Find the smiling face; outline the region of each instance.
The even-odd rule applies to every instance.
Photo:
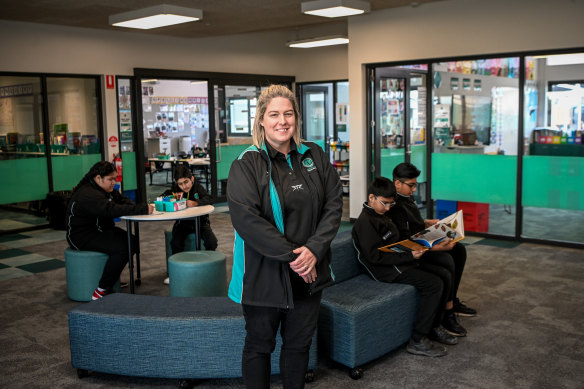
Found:
[[[114,188],[116,181],[116,173],[115,171],[105,176],[98,175],[94,177],[94,180],[97,185],[101,188],[108,193],[111,193],[114,189]]]
[[[294,134],[296,120],[293,105],[289,99],[282,97],[274,97],[268,104],[264,115],[260,122],[261,125],[264,129],[266,141],[273,147],[282,153],[287,154],[290,148],[290,140]]]

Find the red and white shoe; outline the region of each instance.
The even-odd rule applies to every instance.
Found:
[[[92,299],[93,300],[98,300],[105,296],[107,294],[106,291],[99,291],[99,289],[97,289],[93,292]]]

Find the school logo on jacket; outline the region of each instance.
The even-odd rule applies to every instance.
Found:
[[[307,158],[303,160],[302,159],[302,164],[309,172],[315,169],[317,169],[316,168],[312,159],[311,158]]]

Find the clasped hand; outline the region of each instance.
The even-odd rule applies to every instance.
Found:
[[[292,251],[296,254],[298,254],[297,258],[289,264],[292,270],[296,272],[306,283],[311,283],[315,281],[317,277],[317,273],[315,267],[317,259],[313,253],[306,247],[302,246]]]

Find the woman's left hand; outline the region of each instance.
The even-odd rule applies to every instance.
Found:
[[[186,203],[187,203],[187,207],[194,207],[198,206],[198,202],[193,200],[187,200]]]
[[[314,267],[317,262],[317,258],[315,256],[306,246],[302,246],[292,251],[296,254],[298,254],[298,256],[294,261],[290,262],[291,269],[297,273],[302,277],[308,276],[312,271]],[[316,272],[313,273],[316,275]]]

